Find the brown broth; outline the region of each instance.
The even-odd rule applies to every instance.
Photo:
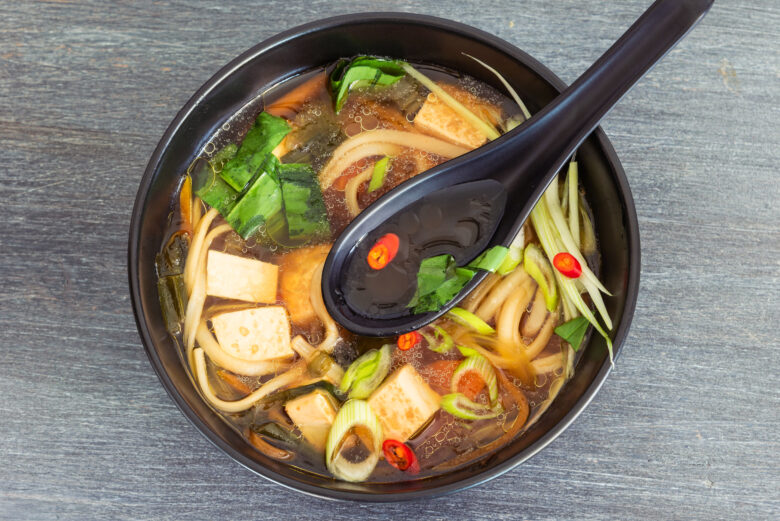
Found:
[[[378,128],[411,129],[410,118],[424,101],[425,90],[405,82],[393,88],[406,89],[407,113],[389,110],[388,101],[392,92],[373,94],[352,94],[340,114],[333,114],[329,92],[324,87],[313,93],[301,109],[290,113],[294,125],[311,129],[311,143],[305,143],[306,133],[301,131],[302,147],[291,152],[287,162],[307,160],[317,172],[327,163],[334,148],[349,135]],[[480,449],[503,436],[518,413],[517,407],[511,407],[495,419],[470,422],[458,419],[441,410],[408,443],[419,459],[421,470],[414,479],[448,472],[451,468],[439,468],[454,459],[469,463],[469,453],[479,454]],[[202,156],[208,158],[227,144],[239,142],[259,112],[293,89],[323,72],[319,68],[275,87],[253,100],[221,126],[204,148]],[[358,202],[362,208],[418,171],[441,163],[444,158],[407,149],[394,161],[383,188],[369,195],[363,185],[358,192]],[[519,112],[511,100],[477,80],[441,69],[419,66],[420,70],[433,79],[455,85],[475,96],[499,107],[505,119]],[[405,364],[412,364],[426,379],[432,387],[441,393],[448,392],[449,383],[426,368],[435,360],[455,360],[461,358],[457,350],[440,355],[420,345],[408,351],[394,349],[392,371]],[[244,412],[234,414],[220,413],[223,419],[238,432],[246,437],[249,428],[273,422],[293,427],[281,404],[269,399]],[[253,239],[244,241],[233,231],[214,241],[212,249],[281,265],[284,249],[264,245]],[[548,394],[552,381],[560,376],[546,375],[533,386],[525,387],[511,374],[505,373],[505,380],[512,382],[526,398],[529,407],[528,418],[535,418],[548,403]],[[298,430],[292,428],[300,443],[287,463],[307,472],[329,476],[322,454],[310,449]],[[345,344],[340,348],[342,361],[349,362],[361,353],[388,343],[395,344],[395,338],[365,338],[340,330]],[[351,219],[342,196],[337,188],[331,187],[323,193],[334,238]],[[218,376],[218,367],[208,360],[207,373],[215,393],[224,400],[240,399],[245,393]],[[368,481],[391,482],[414,478],[381,460]],[[254,305],[208,297],[204,306],[204,318],[220,312]],[[172,208],[167,225],[166,240],[183,227],[177,191],[172,198]],[[320,325],[307,327],[293,326],[292,335],[302,334],[313,346],[319,343],[324,334]],[[253,389],[271,377],[235,376],[243,386]],[[541,356],[560,351],[560,340],[554,334]],[[289,449],[288,445],[263,435],[263,440],[280,448]],[[189,368],[183,348],[180,353],[183,364]],[[352,167],[345,174],[354,175],[359,169]],[[182,346],[181,335],[175,335],[176,344]],[[476,401],[487,399],[484,390]],[[502,387],[501,394],[506,398],[508,391]],[[225,222],[219,216],[214,224]],[[285,305],[278,297],[277,304]]]

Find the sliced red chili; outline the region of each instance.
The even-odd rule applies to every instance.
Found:
[[[419,332],[413,331],[399,336],[397,341],[397,345],[399,349],[404,351],[408,350],[417,345],[421,341],[422,337]]]
[[[367,257],[367,262],[372,269],[379,270],[383,269],[390,262],[394,259],[398,251],[399,245],[399,237],[393,233],[388,233],[380,238],[369,251]]]
[[[402,471],[407,471],[411,473],[415,473],[419,472],[419,464],[413,451],[405,444],[399,441],[391,439],[386,439],[383,443],[383,452],[386,460],[394,467]]]
[[[553,259],[553,265],[561,274],[569,278],[578,278],[582,273],[582,267],[576,258],[568,252],[560,252]]]

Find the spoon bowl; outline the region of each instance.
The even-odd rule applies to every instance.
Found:
[[[713,0],[657,0],[591,67],[555,100],[517,128],[488,144],[403,183],[370,205],[344,230],[331,249],[323,269],[322,290],[325,304],[332,317],[343,326],[359,335],[383,337],[398,335],[421,328],[450,310],[486,276],[480,271],[455,297],[435,311],[415,313],[406,306],[412,297],[420,262],[429,256],[451,254],[459,266],[465,265],[488,247],[498,245],[508,246],[549,184],[574,152],[615,104],[670,50],[697,24],[712,5]],[[462,218],[462,209],[477,204],[482,198],[493,207],[481,213],[485,216],[472,240],[439,241],[431,248],[429,237],[448,237]],[[368,266],[366,254],[373,244],[387,233],[401,234],[401,249],[405,254],[380,271]],[[428,234],[404,233],[403,220],[422,223],[436,230]],[[425,223],[422,215],[426,212],[437,215],[435,224]],[[387,288],[400,288],[397,292],[387,294]]]

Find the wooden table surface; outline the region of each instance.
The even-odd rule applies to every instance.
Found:
[[[7,1],[0,3],[0,205],[0,519],[479,519],[777,519],[780,514],[780,355],[777,329],[780,316],[780,153],[780,6],[776,0],[719,0],[704,21],[619,104],[603,125],[625,167],[637,205],[643,249],[641,290],[633,326],[616,368],[592,404],[562,436],[529,462],[491,482],[453,496],[405,504],[371,505],[329,502],[294,493],[255,476],[210,444],[174,406],[153,372],[139,340],[131,311],[126,272],[126,245],[131,208],[143,169],[166,126],[193,92],[221,66],[247,48],[281,30],[319,17],[364,10],[414,11],[448,17],[492,32],[532,54],[570,82],[618,37],[651,2],[559,0],[427,1],[261,1],[227,5],[212,1]]]

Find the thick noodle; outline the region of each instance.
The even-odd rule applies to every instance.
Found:
[[[346,140],[335,150],[332,157],[319,174],[320,185],[323,190],[329,188],[348,166],[365,157],[381,155],[397,155],[400,147],[410,148],[420,150],[446,158],[452,158],[467,153],[469,149],[429,136],[410,132],[387,129],[381,129],[362,132]]]

